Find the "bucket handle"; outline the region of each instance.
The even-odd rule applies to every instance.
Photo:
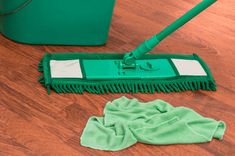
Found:
[[[31,0],[27,0],[27,1],[17,8],[9,12],[4,13],[0,13],[0,18],[2,16],[6,16],[14,14],[18,12],[27,6],[33,1]]]

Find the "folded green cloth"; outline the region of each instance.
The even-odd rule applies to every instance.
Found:
[[[138,142],[149,144],[156,144],[160,145],[173,144],[180,144],[199,143],[208,142],[215,138],[221,140],[225,131],[226,127],[224,122],[215,120],[210,118],[206,118],[200,115],[191,109],[183,107],[174,107],[167,103],[160,100],[144,103],[140,102],[136,99],[129,99],[125,97],[122,97],[112,102],[108,102],[104,110],[104,117],[92,117],[89,119],[81,137],[81,145],[87,147],[102,150],[116,151],[124,149]]]

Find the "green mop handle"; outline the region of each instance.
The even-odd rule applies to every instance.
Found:
[[[140,58],[144,55],[150,51],[155,47],[164,39],[178,29],[188,22],[193,18],[199,14],[211,5],[217,1],[215,0],[204,0],[196,6],[181,17],[167,27],[158,34],[149,39],[144,42],[134,50],[132,52],[125,54],[123,62],[126,66],[135,64],[135,60]]]

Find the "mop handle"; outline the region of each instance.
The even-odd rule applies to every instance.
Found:
[[[129,65],[135,63],[135,60],[140,58],[144,55],[150,51],[155,47],[164,39],[178,29],[188,22],[196,16],[206,9],[211,5],[217,1],[215,0],[203,0],[203,1],[175,21],[164,29],[159,33],[155,35],[151,38],[147,40],[144,42],[134,50],[132,52],[128,53],[124,56],[124,64]]]

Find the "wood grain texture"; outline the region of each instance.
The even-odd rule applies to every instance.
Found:
[[[53,92],[49,97],[46,91],[37,81],[37,77],[41,74],[37,72],[37,65],[46,51],[51,53],[72,51],[79,52],[112,52],[123,53],[131,50],[144,40],[159,31],[196,4],[199,0],[127,0],[118,0],[115,10],[109,40],[107,45],[99,47],[55,46],[35,46],[18,44],[0,36],[0,146],[0,156],[34,155],[57,156],[89,155],[100,156],[111,155],[116,156],[123,155],[127,156],[150,155],[168,155],[172,156],[181,155],[201,155],[205,156],[216,155],[227,155],[231,156],[235,154],[235,82],[235,9],[235,0],[221,0],[216,3],[206,11],[169,37],[156,48],[152,53],[176,53],[183,54],[196,53],[202,57],[210,67],[218,85],[218,92],[208,92],[204,91],[163,94],[118,94],[96,95],[89,94],[79,95],[70,94],[64,95],[59,95]],[[205,116],[214,118],[218,120],[224,120],[227,124],[227,130],[223,141],[214,140],[210,143],[186,145],[180,145],[160,146],[146,145],[139,143],[128,149],[118,152],[105,152],[86,148],[80,146],[80,137],[83,129],[89,117],[93,115],[100,116],[107,101],[118,98],[124,95],[130,98],[137,98],[143,101],[148,101],[160,98],[170,103],[175,106],[185,106],[191,108]]]

